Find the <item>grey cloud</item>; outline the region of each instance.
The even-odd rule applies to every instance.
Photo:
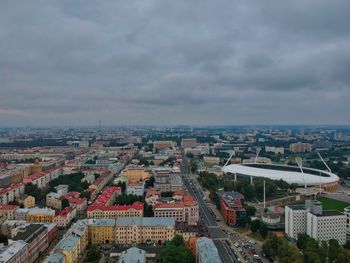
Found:
[[[350,60],[349,1],[273,1],[268,4],[260,1],[164,1],[158,0],[134,2],[130,1],[42,1],[20,2],[15,0],[0,2],[0,122],[19,125],[36,124],[91,124],[100,119],[109,124],[134,124],[180,123],[197,124],[349,123],[345,113],[350,111],[348,100],[350,96]]]

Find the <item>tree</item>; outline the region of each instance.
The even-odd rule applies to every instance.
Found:
[[[62,207],[62,209],[66,209],[65,208],[70,206],[69,201],[67,198],[63,198],[61,201]]]
[[[261,222],[259,228],[259,232],[263,239],[264,239],[266,238],[268,234],[268,230],[265,224]]]
[[[91,193],[87,191],[84,191],[80,193],[79,197],[82,198],[87,198],[85,199],[90,200],[91,194]]]
[[[260,220],[255,220],[251,221],[251,223],[250,228],[253,233],[256,233],[258,230],[260,226]]]
[[[175,235],[168,247],[164,249],[161,253],[161,262],[166,263],[176,263],[180,262],[189,263],[194,263],[195,261],[195,257],[191,251],[185,245],[184,238],[180,235]]]
[[[151,187],[155,187],[154,186],[155,179],[154,176],[151,176],[145,183],[145,188]]]
[[[92,245],[87,252],[87,261],[90,262],[97,261],[99,260],[101,256],[99,252],[98,247],[96,245]]]
[[[8,245],[8,237],[6,235],[2,234],[0,234],[0,243],[4,243],[4,245]]]
[[[185,245],[185,243],[183,237],[180,235],[175,235],[172,240],[172,244],[178,247],[181,246]]]
[[[247,216],[255,216],[256,210],[256,208],[252,206],[248,205],[245,205],[246,213]]]
[[[298,248],[300,249],[304,249],[306,248],[309,236],[306,234],[298,234],[297,245]]]

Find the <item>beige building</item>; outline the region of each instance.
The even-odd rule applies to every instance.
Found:
[[[146,217],[142,218],[138,217],[119,217],[116,219],[89,219],[89,239],[92,244],[113,243],[123,244],[140,243],[162,243],[173,238],[175,234],[175,218],[162,218]]]
[[[26,195],[23,199],[22,201],[24,208],[30,208],[35,206],[35,197],[34,197],[30,195]]]
[[[55,209],[60,210],[62,208],[62,204],[61,201],[62,195],[54,192],[51,192],[46,195],[46,205]]]
[[[218,164],[220,163],[220,159],[219,157],[209,156],[204,156],[203,159],[204,163],[211,164]]]
[[[155,141],[154,140],[153,145],[154,150],[159,150],[172,148],[176,146],[176,142],[170,141]]]
[[[289,148],[291,152],[296,153],[307,152],[311,152],[312,148],[312,145],[308,143],[304,143],[298,142],[299,143],[295,143],[291,144]]]
[[[182,139],[181,142],[181,147],[184,148],[193,148],[197,146],[197,139],[195,138],[188,138],[186,139]]]

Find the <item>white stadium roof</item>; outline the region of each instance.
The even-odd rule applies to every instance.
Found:
[[[308,186],[317,186],[323,184],[335,183],[339,181],[339,177],[331,172],[310,168],[303,168],[303,174],[299,167],[293,166],[273,164],[265,164],[249,163],[247,164],[235,164],[224,166],[222,169],[225,174],[237,174],[237,176],[258,177],[268,178],[272,180],[283,180],[290,184],[294,183],[300,186],[304,186],[305,184]]]

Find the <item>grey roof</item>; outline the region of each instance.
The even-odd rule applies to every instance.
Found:
[[[57,244],[55,248],[58,249],[62,249],[67,251],[71,251],[75,245],[79,242],[80,238],[72,234],[69,235],[69,236],[64,239],[63,239]]]
[[[288,205],[290,206],[286,206],[293,210],[306,210],[306,209],[305,205]]]
[[[37,237],[41,232],[45,231],[45,230],[47,227],[42,224],[31,224],[27,225],[24,225],[23,227],[23,231],[18,231],[18,234],[12,239],[17,240],[23,240],[28,243],[31,243],[33,239]]]
[[[9,246],[4,249],[0,255],[0,262],[7,262],[18,253],[28,245],[25,241],[21,240],[18,240]]]
[[[65,261],[65,257],[62,253],[58,252],[55,253],[48,257],[42,262],[44,263],[63,263]]]
[[[171,226],[175,227],[175,218],[169,217],[142,217],[144,218],[138,217],[118,217],[115,219],[89,219],[89,225],[100,226],[130,226],[134,225],[143,226]]]
[[[217,249],[213,241],[210,239],[206,237],[201,237],[196,241],[197,253],[199,258],[199,262],[204,263],[220,263],[222,262]]]
[[[145,263],[146,261],[146,252],[143,250],[136,247],[132,247],[122,252],[119,258],[118,263]]]
[[[118,217],[116,220],[116,225],[119,226],[130,226],[134,225],[151,226],[174,226],[175,228],[175,218],[169,217],[142,217],[144,218],[138,217]]]
[[[336,210],[324,210],[323,212],[322,210],[322,215],[317,215],[318,217],[335,216],[344,216],[344,214]]]

